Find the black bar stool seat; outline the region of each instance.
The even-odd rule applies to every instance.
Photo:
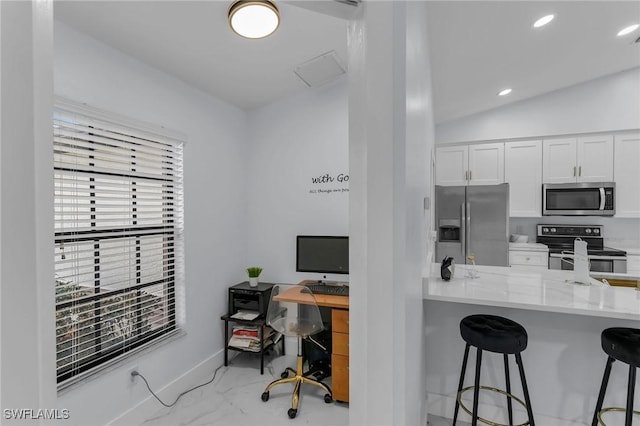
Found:
[[[499,425],[499,424],[478,416],[478,394],[480,389],[491,390],[504,394],[507,398],[509,425],[513,425],[512,399],[517,401],[527,409],[528,421],[521,424],[535,426],[521,355],[527,346],[528,338],[526,330],[519,324],[509,319],[499,316],[482,314],[484,315],[471,315],[462,319],[460,323],[461,336],[466,343],[453,420],[453,425],[455,426],[460,405],[472,418],[472,426],[476,426],[478,421],[492,425]],[[480,372],[482,356],[482,351],[487,351],[502,354],[504,359],[506,386],[506,392],[498,389],[480,385]],[[525,402],[511,394],[508,360],[508,355],[515,355],[516,360],[519,370]],[[470,346],[474,346],[476,350],[476,361],[475,382],[474,386],[463,388],[464,381]],[[473,411],[469,411],[461,402],[461,396],[465,391],[474,389]]]
[[[526,331],[520,324],[506,318],[490,315],[471,315],[461,320],[460,327],[461,335],[464,340],[474,347],[492,352],[506,354],[514,354],[519,353],[525,350],[527,346],[528,338]]]
[[[604,374],[592,422],[592,426],[596,426],[599,424],[606,425],[602,419],[602,414],[609,411],[625,411],[625,426],[631,426],[634,413],[640,415],[640,411],[633,411],[634,392],[635,388],[636,368],[640,367],[640,329],[622,327],[606,328],[601,334],[601,345],[603,350],[608,356]],[[626,408],[616,407],[602,408],[603,403],[613,362],[616,360],[629,365]]]

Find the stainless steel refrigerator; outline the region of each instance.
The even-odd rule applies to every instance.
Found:
[[[466,186],[435,186],[435,207],[436,211],[435,224],[437,228],[436,261],[441,262],[445,256],[452,256],[457,264],[469,263],[466,256],[474,255],[476,265],[509,266],[508,244],[509,224],[509,187],[507,183],[498,185]]]

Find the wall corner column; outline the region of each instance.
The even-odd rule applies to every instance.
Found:
[[[427,226],[423,200],[429,194],[430,152],[433,145],[433,127],[430,76],[426,38],[426,7],[424,2],[367,1],[360,3],[350,23],[348,35],[349,61],[350,269],[350,425],[406,425],[426,423],[426,392],[424,368],[424,329],[422,309],[422,274],[427,256]]]
[[[0,405],[3,424],[36,424],[45,420],[37,418],[37,410],[20,420],[11,414],[8,419],[4,410],[33,410],[57,408],[55,368],[55,312],[53,278],[53,186],[51,121],[53,97],[53,17],[51,0],[0,2],[0,312]]]

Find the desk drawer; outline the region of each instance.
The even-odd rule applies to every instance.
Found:
[[[332,329],[334,333],[349,333],[349,311],[347,310],[336,309],[332,309]]]
[[[349,335],[344,333],[338,333],[334,332],[332,335],[332,353],[340,355],[349,355]]]
[[[349,357],[347,356],[334,354],[332,357],[332,381],[333,399],[338,401],[347,402],[349,401]]]

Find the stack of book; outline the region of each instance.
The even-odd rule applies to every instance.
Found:
[[[262,349],[259,334],[259,326],[237,325],[233,327],[232,337],[230,339],[228,346],[248,351],[258,352]],[[276,333],[271,327],[265,326],[263,329],[263,339],[266,347],[278,341],[281,337],[280,333]]]

